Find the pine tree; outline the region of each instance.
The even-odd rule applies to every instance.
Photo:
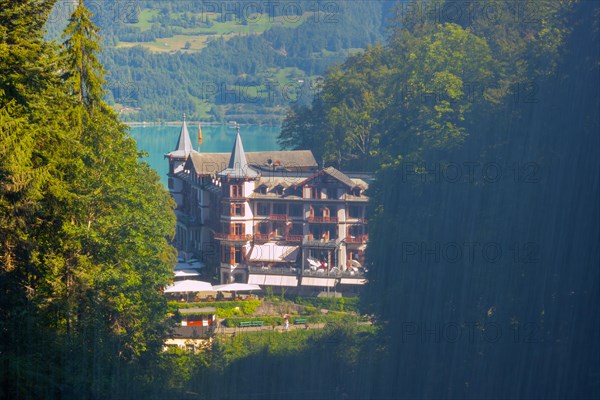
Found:
[[[85,105],[88,109],[100,105],[104,94],[103,86],[105,72],[97,57],[97,53],[101,50],[99,30],[92,22],[92,14],[85,6],[83,0],[80,0],[63,34],[67,65],[66,80],[70,85],[80,104]]]

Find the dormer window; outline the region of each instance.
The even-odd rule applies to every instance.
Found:
[[[351,190],[351,194],[354,196],[359,197],[361,196],[361,189],[357,187]]]
[[[301,187],[297,187],[291,186],[293,187],[288,188],[288,195],[300,197],[302,197],[302,189]]]
[[[273,193],[280,196],[283,195],[283,186],[279,185],[278,185],[273,189]]]

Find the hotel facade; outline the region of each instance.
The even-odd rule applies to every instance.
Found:
[[[175,150],[165,155],[169,163],[168,184],[169,190],[176,203],[177,228],[174,246],[201,259],[209,266],[216,269],[221,283],[238,282],[257,284],[262,287],[284,288],[302,293],[324,291],[354,292],[365,283],[364,255],[368,238],[367,221],[365,217],[368,198],[365,194],[371,179],[370,175],[359,173],[345,173],[332,167],[320,168],[311,152],[307,150],[251,152],[246,153],[238,130],[231,153],[206,153],[193,150],[187,126],[184,120]]]

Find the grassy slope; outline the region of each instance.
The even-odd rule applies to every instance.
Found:
[[[218,38],[228,39],[237,36],[260,34],[272,27],[279,26],[292,28],[296,27],[311,17],[314,13],[305,13],[298,18],[278,17],[271,18],[265,14],[257,14],[249,16],[247,25],[242,24],[237,21],[217,22],[217,14],[189,14],[190,16],[194,15],[199,18],[207,18],[214,24],[209,27],[200,26],[180,29],[185,33],[167,38],[159,38],[151,42],[129,42],[123,41],[117,44],[117,48],[140,46],[144,47],[153,52],[169,52],[180,51],[188,53],[201,51],[211,39]],[[153,24],[150,20],[158,15],[158,10],[143,9],[140,13],[138,22],[131,26],[139,28],[142,32],[150,30]],[[182,13],[173,13],[171,18],[175,19],[181,17]],[[191,43],[190,49],[183,49],[187,41]]]

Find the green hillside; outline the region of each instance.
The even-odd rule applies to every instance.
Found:
[[[291,104],[309,104],[319,87],[320,76],[332,65],[384,38],[385,11],[393,2],[383,0],[369,1],[294,1],[264,2],[162,2],[152,1],[123,4],[112,0],[94,2],[95,22],[101,28],[104,50],[100,57],[108,72],[106,101],[117,110],[124,121],[159,121],[179,119],[184,111],[190,118],[214,122],[236,121],[244,123],[279,124]],[[58,3],[48,26],[48,37],[59,38],[66,11],[65,3]]]

